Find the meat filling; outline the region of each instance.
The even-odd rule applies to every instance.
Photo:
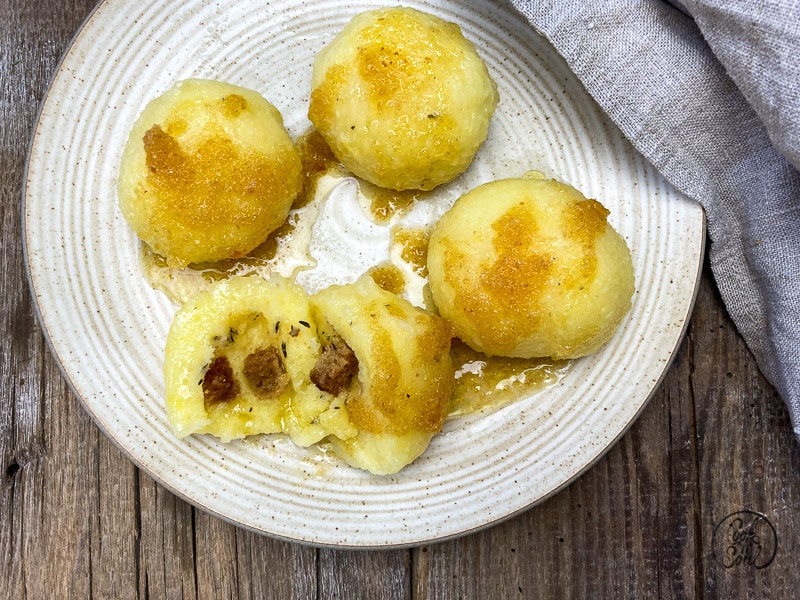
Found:
[[[290,380],[285,368],[280,352],[273,347],[256,351],[245,358],[243,366],[243,375],[250,387],[256,395],[262,398],[272,398],[278,396],[288,387]]]
[[[207,411],[217,404],[231,400],[239,394],[240,390],[239,385],[234,376],[229,360],[224,356],[216,356],[212,361],[202,380],[202,386],[204,398],[204,406]]]
[[[330,343],[324,347],[320,357],[311,371],[310,376],[311,381],[320,389],[333,395],[337,396],[350,385],[352,378],[358,371],[358,361],[355,354],[342,338],[335,336]]]

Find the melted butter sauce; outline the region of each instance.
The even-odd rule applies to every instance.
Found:
[[[454,417],[494,411],[510,404],[523,396],[527,396],[556,384],[568,370],[570,361],[556,361],[548,358],[536,359],[527,359],[500,357],[490,357],[472,349],[458,339],[454,339],[451,351],[451,356],[455,369],[455,389],[451,402],[450,416]]]
[[[383,289],[391,293],[398,295],[402,295],[406,287],[406,283],[405,278],[401,270],[391,262],[385,261],[370,269],[368,273],[377,284]]]
[[[336,159],[320,134],[312,129],[299,138],[296,143],[302,159],[304,178],[303,190],[295,201],[285,222],[260,245],[243,257],[210,263],[194,264],[184,269],[170,268],[164,259],[142,244],[141,261],[145,276],[153,287],[162,291],[175,303],[181,304],[216,280],[255,272],[265,275],[275,271],[290,278],[297,268],[307,268],[314,263],[306,248],[298,251],[304,245],[303,234],[311,229],[328,190],[322,190],[321,180],[328,175],[337,178],[352,177]],[[450,417],[455,417],[494,411],[557,383],[569,368],[569,361],[555,361],[548,359],[521,359],[485,356],[454,338],[450,356],[455,368],[455,388],[451,403]],[[368,211],[375,223],[388,226],[390,221],[400,218],[431,193],[417,190],[403,191],[385,190],[358,179],[360,192],[369,204]],[[430,228],[395,225],[391,231],[391,243],[400,246],[399,258],[416,279],[427,280],[427,256]],[[407,276],[392,262],[386,261],[372,267],[368,273],[383,289],[402,295],[408,288]],[[286,256],[293,253],[305,255],[297,259],[286,261]]]
[[[346,171],[336,158],[328,145],[320,134],[312,128],[302,135],[297,141],[296,145],[300,154],[303,167],[303,176],[304,180],[302,192],[294,204],[295,209],[306,205],[316,199],[319,181],[325,174],[332,174],[347,175]]]
[[[426,278],[428,274],[427,267],[427,262],[428,248],[431,232],[429,228],[409,228],[401,226],[396,226],[392,231],[392,242],[400,245],[402,249],[400,255],[402,260],[410,266],[416,274],[421,277]]]
[[[361,192],[370,200],[370,212],[377,223],[387,223],[395,216],[411,208],[416,202],[425,198],[430,193],[419,190],[409,190],[399,191],[379,187],[364,181],[360,181]]]

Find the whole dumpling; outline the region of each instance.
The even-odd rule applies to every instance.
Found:
[[[575,358],[592,353],[610,339],[629,310],[634,289],[634,276],[630,252],[625,241],[607,221],[609,211],[596,200],[588,199],[572,186],[535,174],[522,178],[506,179],[484,184],[462,196],[434,227],[430,240],[427,262],[431,294],[442,316],[452,323],[457,336],[473,348],[490,355],[530,358],[534,357]]]
[[[486,137],[490,120],[498,102],[496,87],[483,61],[457,25],[411,8],[396,7],[367,11],[354,17],[314,61],[309,118],[342,163],[356,175],[378,186],[397,190],[414,189],[429,190],[452,179],[466,169]]]
[[[350,421],[358,430],[357,435],[344,439],[334,434],[328,438],[334,452],[352,465],[377,474],[394,473],[417,458],[426,448],[434,434],[439,432],[447,415],[454,382],[454,374],[449,352],[451,337],[449,326],[438,316],[414,306],[401,297],[380,288],[368,275],[353,284],[329,287],[312,296],[311,301],[323,347],[322,356],[311,376],[313,382],[330,395],[343,400]]]
[[[266,240],[269,234],[283,223],[302,186],[301,159],[285,128],[279,111],[257,92],[223,82],[199,79],[188,79],[177,83],[166,93],[149,102],[133,126],[122,155],[118,180],[118,196],[123,215],[139,237],[172,266],[181,267],[190,264],[243,256]]]

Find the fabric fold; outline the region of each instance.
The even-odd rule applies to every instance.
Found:
[[[793,127],[800,126],[800,100],[798,92],[798,57],[776,49],[795,43],[800,31],[800,16],[794,11],[760,10],[762,3],[686,1],[672,4],[659,0],[609,0],[600,4],[578,0],[510,0],[539,33],[552,42],[591,95],[642,155],[646,157],[673,186],[702,205],[707,217],[709,261],[724,304],[766,378],[774,385],[788,406],[796,437],[800,438],[800,174],[789,160],[800,155]]]

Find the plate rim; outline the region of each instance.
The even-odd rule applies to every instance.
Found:
[[[20,192],[21,237],[25,275],[31,296],[34,316],[51,354],[70,392],[79,402],[94,424],[137,468],[170,492],[190,505],[237,527],[275,539],[310,547],[359,550],[381,550],[409,548],[456,539],[488,529],[513,518],[546,501],[564,490],[597,464],[625,435],[639,418],[652,399],[657,394],[677,355],[688,330],[700,288],[707,246],[707,228],[705,212],[700,205],[687,196],[699,209],[701,231],[697,241],[697,260],[690,297],[681,318],[680,331],[675,335],[674,344],[657,380],[653,381],[645,398],[632,416],[616,435],[600,446],[589,461],[559,485],[522,507],[476,526],[450,534],[413,541],[372,545],[332,543],[292,537],[258,528],[216,511],[195,498],[189,496],[155,473],[129,449],[103,423],[81,394],[67,370],[46,323],[30,260],[28,233],[28,189],[33,151],[41,132],[45,110],[51,99],[51,92],[67,61],[78,45],[89,24],[99,11],[108,5],[114,4],[114,0],[101,0],[86,15],[62,53],[44,89],[28,140]],[[662,177],[653,164],[634,149],[636,153]],[[605,117],[614,127],[619,128],[604,112]],[[630,142],[620,131],[620,137]]]

